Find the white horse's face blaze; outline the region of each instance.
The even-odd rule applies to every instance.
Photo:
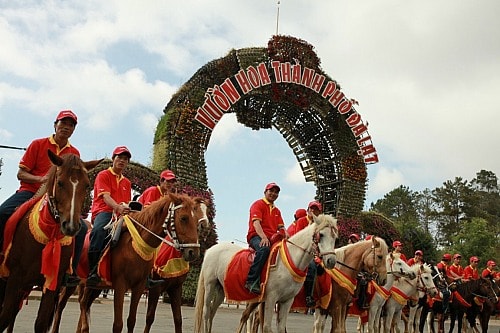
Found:
[[[335,266],[336,262],[335,247],[335,243],[338,236],[338,231],[336,221],[333,217],[326,215],[321,215],[320,221],[322,221],[320,225],[317,227],[314,238],[315,237],[318,243],[318,248],[324,265],[327,269],[331,269]]]

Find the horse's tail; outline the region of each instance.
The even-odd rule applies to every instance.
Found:
[[[203,318],[204,296],[205,294],[204,271],[202,266],[199,277],[195,300],[195,327],[193,332],[198,333],[202,332]]]

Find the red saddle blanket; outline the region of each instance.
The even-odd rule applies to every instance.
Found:
[[[172,246],[165,243],[162,243],[160,248],[156,259],[154,265],[154,270],[160,277],[164,278],[172,278],[176,277],[181,276],[189,272],[189,263],[183,259],[181,252]]]
[[[332,294],[332,282],[330,276],[326,273],[317,276],[315,282],[313,293],[313,296],[318,306],[324,309],[328,307]],[[305,296],[304,286],[302,286],[298,294],[296,295],[292,304],[292,310],[303,310],[307,309],[305,300],[306,294]]]

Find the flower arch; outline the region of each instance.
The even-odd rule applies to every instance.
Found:
[[[225,113],[236,113],[238,122],[254,130],[276,128],[282,135],[295,155],[307,182],[313,182],[316,187],[316,199],[322,201],[325,213],[343,216],[353,216],[363,209],[367,182],[366,164],[378,162],[378,157],[365,124],[354,108],[356,101],[346,97],[337,83],[321,70],[319,59],[311,45],[304,41],[290,36],[272,36],[266,48],[247,48],[230,51],[225,57],[211,61],[198,70],[173,96],[165,108],[155,133],[152,170],[172,169],[184,183],[201,190],[208,190],[208,182],[204,155],[213,129]]]

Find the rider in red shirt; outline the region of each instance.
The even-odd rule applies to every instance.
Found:
[[[408,265],[411,266],[415,264],[423,264],[423,252],[422,250],[418,250],[416,251],[415,252],[414,257],[410,258],[407,262]]]
[[[173,192],[174,187],[176,183],[176,177],[174,173],[170,170],[164,170],[160,175],[160,185],[152,186],[146,189],[138,199],[139,202],[145,207],[149,205],[153,202],[157,200],[171,192]]]
[[[250,208],[249,227],[247,235],[247,243],[256,251],[254,259],[249,271],[245,285],[246,289],[255,294],[260,294],[260,275],[270,253],[271,244],[270,239],[277,231],[284,228],[284,223],[279,209],[273,204],[279,195],[280,187],[275,183],[270,183],[265,186],[264,197],[254,202]]]
[[[403,243],[398,240],[395,240],[393,243],[393,254],[395,254],[399,255],[401,260],[407,261],[407,259],[406,257],[402,252]]]
[[[476,280],[480,279],[479,273],[477,267],[479,262],[479,258],[475,256],[471,256],[469,262],[470,260],[470,264],[464,268],[463,273],[463,281]]]
[[[301,208],[302,209],[297,209],[294,215],[294,220],[287,229],[287,233],[290,235],[292,235],[296,233],[297,222],[298,220],[299,219],[306,216],[307,215],[307,211],[306,210]]]
[[[446,254],[443,254],[441,261],[436,265],[438,269],[443,275],[443,277],[447,276],[447,272],[449,264],[452,258],[450,254],[448,253],[444,253]]]
[[[483,270],[481,276],[485,278],[487,278],[494,279],[496,274],[495,269],[496,265],[495,261],[491,260],[490,259],[487,263],[487,267]]]
[[[453,255],[453,263],[448,268],[447,273],[448,277],[455,281],[461,281],[463,278],[463,268],[460,264],[461,259],[462,257],[459,253]]]

